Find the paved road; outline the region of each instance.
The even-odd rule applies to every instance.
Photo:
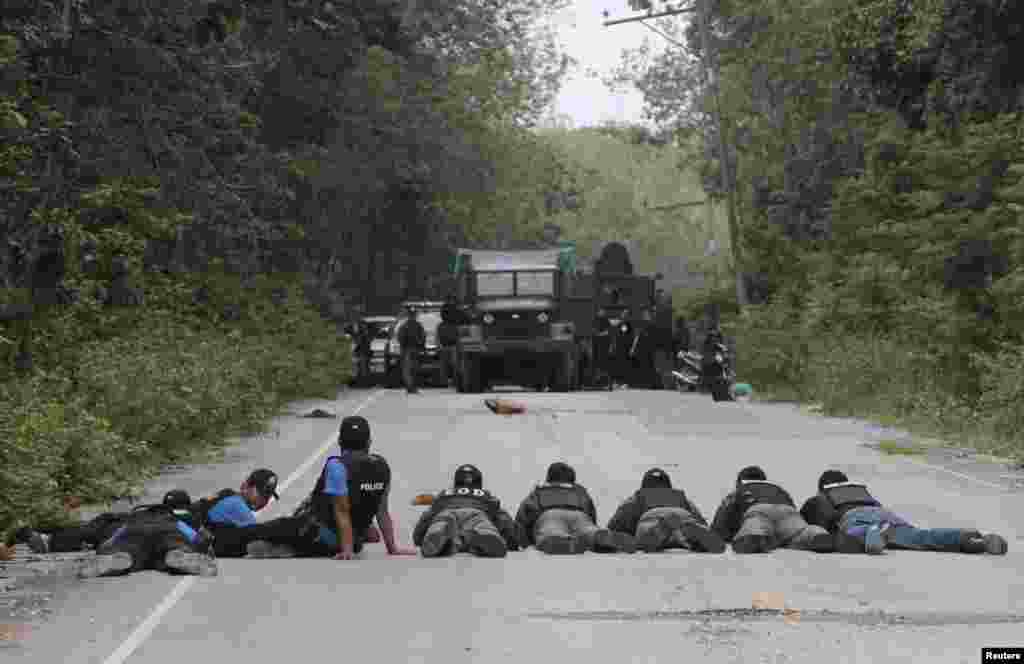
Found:
[[[282,663],[303,659],[393,662],[664,662],[696,657],[708,662],[977,662],[983,646],[1024,645],[1024,497],[1010,472],[990,466],[943,467],[882,455],[864,446],[877,434],[860,422],[810,417],[785,404],[715,404],[707,397],[647,391],[516,395],[531,408],[527,415],[495,417],[477,396],[430,390],[411,397],[398,390],[343,393],[338,401],[295,404],[296,413],[318,405],[343,415],[360,408],[374,428],[375,449],[388,457],[395,473],[393,502],[403,542],[408,544],[419,509],[408,504],[414,494],[444,487],[458,463],[473,462],[482,468],[486,484],[513,510],[552,460],[567,459],[594,495],[602,522],[652,464],[666,468],[709,517],[743,465],[757,463],[801,500],[813,491],[820,470],[830,465],[867,481],[880,498],[925,526],[974,526],[1003,533],[1011,544],[1006,557],[890,552],[880,557],[779,551],[762,556],[657,554],[546,557],[532,549],[501,560],[388,558],[380,545],[370,545],[364,560],[222,560],[219,578],[183,580],[154,573],[53,585],[52,615],[16,645],[0,646],[0,661],[90,664],[213,662]],[[174,485],[196,493],[238,484],[249,468],[266,464],[285,478],[282,500],[267,511],[267,517],[289,512],[311,488],[338,421],[282,417],[273,424],[281,433],[238,442],[223,463],[161,478],[150,487],[153,496]],[[749,611],[757,593],[777,594],[798,618]]]

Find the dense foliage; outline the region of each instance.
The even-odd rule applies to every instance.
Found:
[[[434,295],[450,242],[493,236],[497,219],[513,218],[518,235],[537,232],[532,215],[561,176],[553,155],[544,169],[528,168],[536,137],[528,129],[552,97],[568,65],[541,21],[561,0],[359,1],[208,2],[197,0],[13,0],[0,7],[0,238],[0,349],[0,533],[19,522],[60,517],[66,496],[97,502],[125,493],[162,463],[220,441],[232,431],[256,428],[288,398],[332,393],[348,377],[348,350],[331,321],[353,315],[357,307],[386,308],[406,296]]]
[[[633,83],[644,93],[651,116],[672,131],[704,135],[705,188],[714,196],[725,190],[720,160],[729,159],[739,195],[744,272],[758,275],[763,285],[754,305],[732,322],[741,343],[740,371],[761,388],[822,402],[827,412],[893,417],[916,426],[972,438],[975,443],[1021,454],[1018,400],[1023,395],[1021,313],[1024,293],[1024,73],[1012,64],[1024,56],[1024,6],[993,0],[817,0],[802,2],[720,0],[710,3],[711,61],[720,67],[721,108],[729,155],[719,154],[710,90],[701,69],[702,43],[696,23],[677,18],[655,20],[679,44],[656,56],[650,48],[630,54],[617,81]]]

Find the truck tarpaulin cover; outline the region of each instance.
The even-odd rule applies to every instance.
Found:
[[[570,273],[575,271],[576,262],[575,245],[567,245],[557,249],[510,251],[497,251],[461,249],[457,251],[452,264],[452,272],[457,275],[470,268],[476,271],[550,270],[557,269]]]

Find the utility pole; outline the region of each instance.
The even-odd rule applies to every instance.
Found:
[[[739,224],[734,187],[735,181],[730,167],[721,108],[721,103],[719,87],[720,74],[717,57],[712,57],[712,48],[709,25],[710,21],[709,0],[696,0],[695,6],[660,13],[604,22],[605,27],[632,22],[642,22],[651,18],[680,15],[686,13],[696,13],[702,45],[702,68],[712,94],[712,113],[718,136],[718,143],[723,180],[726,188],[726,197],[730,242],[735,270],[735,285],[738,306],[742,309],[748,302],[742,268],[742,248],[740,244]],[[681,45],[661,34],[669,41],[676,45]]]

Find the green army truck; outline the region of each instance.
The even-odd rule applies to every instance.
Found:
[[[459,249],[453,264],[460,304],[466,317],[460,326],[456,357],[456,386],[459,392],[479,393],[496,384],[511,384],[540,389],[547,387],[554,391],[570,391],[578,388],[580,377],[581,345],[576,332],[580,326],[586,327],[593,319],[592,298],[587,306],[574,306],[575,247],[568,244],[556,249],[495,251]]]

